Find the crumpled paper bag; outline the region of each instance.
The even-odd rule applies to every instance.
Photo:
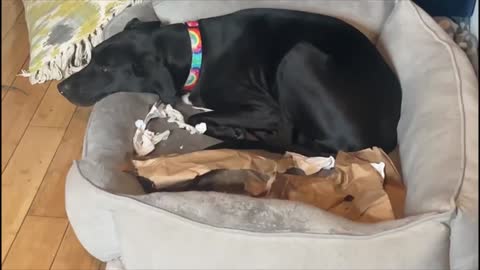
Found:
[[[138,120],[135,122],[136,130],[133,139],[133,143],[134,149],[138,156],[146,156],[155,150],[155,146],[160,142],[168,139],[171,132],[170,130],[166,130],[162,133],[150,131],[147,126],[151,120],[158,118],[167,119],[167,123],[175,123],[178,127],[178,128],[187,130],[191,134],[204,134],[207,128],[205,123],[199,123],[194,127],[186,124],[182,113],[175,109],[169,104],[165,105],[158,100],[151,108],[144,120]]]
[[[208,176],[214,172],[222,171],[224,178],[244,170],[251,172],[238,179],[242,182],[228,184],[243,184],[243,194],[252,196],[297,201],[314,206],[349,219],[361,222],[375,222],[400,218],[402,213],[393,209],[389,195],[384,187],[386,182],[391,182],[398,187],[402,187],[399,173],[387,155],[380,148],[373,148],[353,153],[339,152],[336,159],[320,157],[310,158],[294,153],[287,153],[283,156],[262,151],[243,151],[226,149],[200,151],[187,154],[175,154],[162,156],[147,160],[133,160],[138,175],[151,181],[157,190],[165,190],[180,183],[187,183],[174,191],[201,190],[207,190],[225,192],[222,181],[218,179],[212,181]],[[371,164],[385,164],[385,169],[380,171]],[[209,182],[208,189],[201,182]]]
[[[325,167],[331,168],[333,163],[333,157],[325,158],[321,157],[315,158],[306,158],[298,154],[288,153],[283,157],[279,157],[275,155],[262,151],[240,151],[228,149],[222,149],[220,150],[207,150],[194,152],[187,154],[172,154],[146,160],[133,160],[133,164],[138,172],[138,175],[148,179],[155,183],[156,188],[166,187],[173,184],[184,181],[189,181],[206,174],[211,171],[224,169],[233,170],[252,170],[260,173],[268,179],[266,184],[270,183],[274,180],[277,173],[283,173],[288,169],[297,167],[310,174],[315,173]]]

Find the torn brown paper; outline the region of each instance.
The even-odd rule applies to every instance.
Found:
[[[277,173],[284,173],[287,169],[296,167],[299,163],[302,169],[310,174],[317,172],[322,168],[318,166],[319,162],[315,160],[307,160],[299,161],[302,157],[299,155],[294,155],[288,154],[283,157],[273,154],[261,151],[240,151],[228,149],[223,149],[219,150],[207,150],[194,152],[187,154],[174,154],[146,160],[134,160],[133,163],[137,170],[139,175],[149,179],[154,182],[157,188],[165,187],[178,182],[187,181],[203,175],[211,171],[224,169],[233,170],[251,170],[260,172],[272,181]]]
[[[374,148],[352,153],[338,152],[334,168],[329,170],[328,159],[316,160],[292,153],[288,153],[283,156],[261,151],[240,151],[227,149],[199,151],[187,154],[178,154],[163,156],[143,161],[137,160],[133,161],[139,176],[149,179],[159,191],[183,183],[188,184],[177,186],[175,191],[198,190],[207,190],[225,192],[226,188],[225,181],[220,178],[210,177],[216,172],[222,171],[222,179],[231,178],[240,171],[249,171],[233,183],[227,185],[243,185],[243,194],[252,196],[296,201],[317,207],[352,220],[363,222],[375,222],[400,218],[401,211],[394,211],[391,202],[390,195],[386,193],[384,186],[385,182],[391,182],[402,188],[400,176],[389,158],[381,149]],[[370,163],[376,163],[385,162],[385,179]],[[302,175],[291,173],[289,169],[300,169]]]

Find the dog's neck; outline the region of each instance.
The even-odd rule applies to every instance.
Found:
[[[155,46],[160,49],[165,60],[165,65],[169,70],[175,85],[177,91],[181,92],[189,74],[192,57],[192,52],[189,35],[187,30],[187,26],[183,24],[171,24],[173,25],[164,26],[158,38],[155,39]],[[162,31],[167,29],[168,27],[169,31]]]

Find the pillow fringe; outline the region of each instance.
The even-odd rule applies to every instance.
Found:
[[[17,76],[28,77],[31,84],[36,84],[43,83],[49,80],[60,80],[66,78],[82,69],[90,60],[93,47],[94,47],[103,41],[103,30],[105,26],[110,20],[129,6],[135,5],[143,2],[143,0],[131,0],[123,5],[119,5],[115,7],[111,15],[107,17],[99,24],[95,30],[86,37],[79,41],[65,45],[56,56],[48,60],[45,65],[35,72],[22,70]]]

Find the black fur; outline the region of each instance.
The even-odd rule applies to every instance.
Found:
[[[203,43],[203,60],[199,83],[191,93],[190,98],[193,105],[210,108],[215,111],[194,115],[187,120],[192,125],[202,122],[207,122],[207,134],[225,140],[224,147],[241,148],[261,148],[280,151],[289,150],[311,155],[335,154],[339,150],[354,151],[373,146],[381,147],[388,153],[397,145],[396,129],[400,115],[401,91],[399,81],[372,43],[360,32],[350,25],[338,19],[323,15],[294,11],[271,9],[249,9],[222,16],[199,20]],[[175,104],[180,96],[190,68],[191,56],[190,41],[185,24],[162,25],[158,22],[142,22],[134,20],[126,26],[125,30],[94,48],[91,62],[84,69],[65,80],[59,86],[60,92],[73,103],[80,105],[91,105],[105,96],[120,91],[157,93],[164,102]],[[259,141],[252,143],[251,136],[256,137]]]

